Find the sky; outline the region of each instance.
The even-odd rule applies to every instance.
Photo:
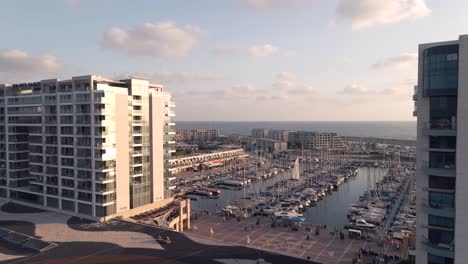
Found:
[[[118,79],[133,75],[143,76],[155,83],[163,84],[166,91],[172,93],[176,106],[176,120],[189,121],[412,121],[413,105],[411,97],[417,77],[417,44],[457,39],[459,35],[466,33],[468,1],[462,0],[174,0],[43,0],[2,0],[0,4],[0,34],[0,83],[14,83],[54,78],[67,79],[73,76],[92,74]]]

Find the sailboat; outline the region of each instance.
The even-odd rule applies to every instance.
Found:
[[[299,158],[296,158],[296,160],[294,164],[292,179],[293,180],[299,180],[300,178],[299,162]]]

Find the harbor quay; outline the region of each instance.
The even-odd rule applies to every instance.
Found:
[[[382,247],[375,242],[362,239],[351,239],[348,235],[340,238],[340,232],[343,234],[347,231],[337,226],[317,225],[308,225],[296,231],[291,231],[291,227],[277,226],[272,228],[271,221],[267,217],[246,219],[239,221],[235,218],[227,219],[213,213],[199,211],[197,215],[192,221],[192,229],[185,232],[217,241],[242,245],[260,250],[283,254],[294,257],[326,264],[337,264],[352,263],[362,248],[369,251],[380,252]],[[388,256],[396,256],[389,263],[398,263],[397,257],[400,253],[396,250],[390,250],[385,254]]]

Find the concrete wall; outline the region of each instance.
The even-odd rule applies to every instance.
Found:
[[[115,127],[116,139],[116,210],[117,212],[130,209],[130,189],[129,160],[129,155],[130,151],[129,146],[129,130],[128,109],[127,104],[128,106],[128,94],[115,94],[115,121],[116,129]]]
[[[428,198],[427,192],[423,189],[428,186],[428,177],[422,173],[423,161],[428,161],[428,153],[426,150],[428,146],[428,137],[423,135],[423,130],[425,123],[429,121],[429,97],[422,97],[423,91],[423,51],[426,46],[420,45],[419,49],[418,72],[418,109],[417,128],[416,163],[417,168],[416,175],[416,190],[417,194],[416,199],[416,207],[417,211],[416,220],[417,225],[416,228],[416,238],[417,242],[416,247],[416,262],[422,264],[427,264],[427,251],[424,249],[423,242],[427,236],[427,214],[425,213],[424,200]]]
[[[164,199],[164,162],[163,158],[164,152],[163,146],[164,138],[164,119],[165,115],[164,110],[164,99],[161,93],[158,94],[152,93],[149,98],[151,107],[150,106],[151,134],[151,154],[152,160],[151,175],[153,183],[153,202]]]
[[[456,209],[455,226],[455,263],[460,264],[467,263],[468,255],[467,245],[468,241],[468,210],[467,206],[468,202],[468,195],[467,191],[468,183],[468,128],[468,77],[466,73],[468,73],[468,35],[460,36],[459,45],[459,72],[457,112],[457,137],[456,178],[456,198],[455,205]]]
[[[416,140],[411,140],[391,139],[379,138],[363,137],[343,136],[341,136],[341,139],[345,141],[365,142],[370,143],[388,144],[393,145],[412,146],[416,146]]]
[[[439,42],[419,45],[418,76],[418,97],[417,128],[416,163],[417,167],[416,176],[416,190],[417,194],[416,199],[416,207],[417,211],[416,220],[416,264],[427,264],[427,258],[428,252],[426,251],[423,243],[428,237],[428,231],[427,227],[428,223],[428,218],[424,203],[428,200],[428,192],[424,189],[428,187],[428,175],[423,174],[422,170],[425,163],[429,161],[429,154],[428,150],[429,146],[429,137],[423,135],[423,130],[427,125],[430,120],[430,102],[429,97],[423,97],[423,51],[428,48],[443,45],[457,44],[457,41],[449,41],[445,42]],[[458,177],[457,179],[457,190],[458,188]],[[457,152],[458,150],[458,143],[457,141]],[[459,264],[464,262],[455,262]]]

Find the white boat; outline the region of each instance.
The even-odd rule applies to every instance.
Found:
[[[290,217],[303,217],[303,214],[299,213],[298,212],[293,210],[289,210],[285,211],[286,210],[282,210],[280,211],[274,212],[274,216],[279,217],[285,216]]]
[[[292,178],[294,180],[298,180],[300,179],[299,162],[299,158],[296,158],[296,162],[295,160],[294,166]]]

